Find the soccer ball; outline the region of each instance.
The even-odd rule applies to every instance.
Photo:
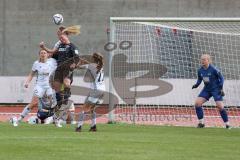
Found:
[[[32,116],[28,119],[28,123],[33,125],[34,124],[38,124],[38,118],[36,116]]]
[[[53,22],[57,25],[59,25],[63,23],[63,16],[60,14],[57,14],[53,15]]]

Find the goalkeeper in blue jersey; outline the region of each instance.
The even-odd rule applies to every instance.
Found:
[[[225,109],[224,110],[223,97],[224,96],[223,87],[224,79],[222,75],[219,70],[214,67],[211,63],[211,59],[210,55],[204,53],[201,57],[201,62],[202,66],[201,67],[198,71],[198,78],[196,84],[192,85],[192,89],[196,88],[200,85],[203,80],[204,84],[204,87],[198,96],[195,102],[195,108],[196,112],[199,122],[197,128],[201,128],[205,127],[204,120],[204,114],[203,110],[202,105],[212,97],[213,97],[220,114],[228,130],[230,127],[228,120],[228,115]]]

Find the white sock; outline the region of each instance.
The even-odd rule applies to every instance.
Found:
[[[225,125],[230,125],[229,122],[225,122]]]
[[[79,127],[83,125],[85,114],[83,110],[79,115],[79,121],[77,127]]]
[[[71,111],[70,114],[70,119],[71,121],[75,121],[75,115],[74,111]]]
[[[68,115],[66,111],[62,111],[62,116],[61,117],[59,116],[62,120],[66,121],[68,116]]]
[[[18,121],[20,121],[25,117],[31,112],[31,108],[30,110],[29,105],[27,105],[23,110],[19,118],[18,117]]]
[[[199,123],[204,124],[204,119],[199,119]]]
[[[92,115],[92,121],[91,126],[92,128],[95,124],[96,126],[96,112],[93,112]]]

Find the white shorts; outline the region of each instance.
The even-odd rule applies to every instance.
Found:
[[[93,104],[97,104],[101,103],[102,99],[104,95],[104,91],[98,90],[94,90],[92,91],[91,91],[85,101],[85,103]]]
[[[44,96],[45,93],[48,97],[49,96],[53,94],[53,91],[51,87],[49,86],[42,86],[36,85],[34,88],[34,96],[38,96],[36,97],[41,98]]]

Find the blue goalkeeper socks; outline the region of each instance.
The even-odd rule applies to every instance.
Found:
[[[219,111],[222,118],[225,123],[228,122],[228,115],[225,109],[223,109]]]
[[[199,120],[203,119],[204,116],[203,109],[201,106],[195,106],[196,113]]]

